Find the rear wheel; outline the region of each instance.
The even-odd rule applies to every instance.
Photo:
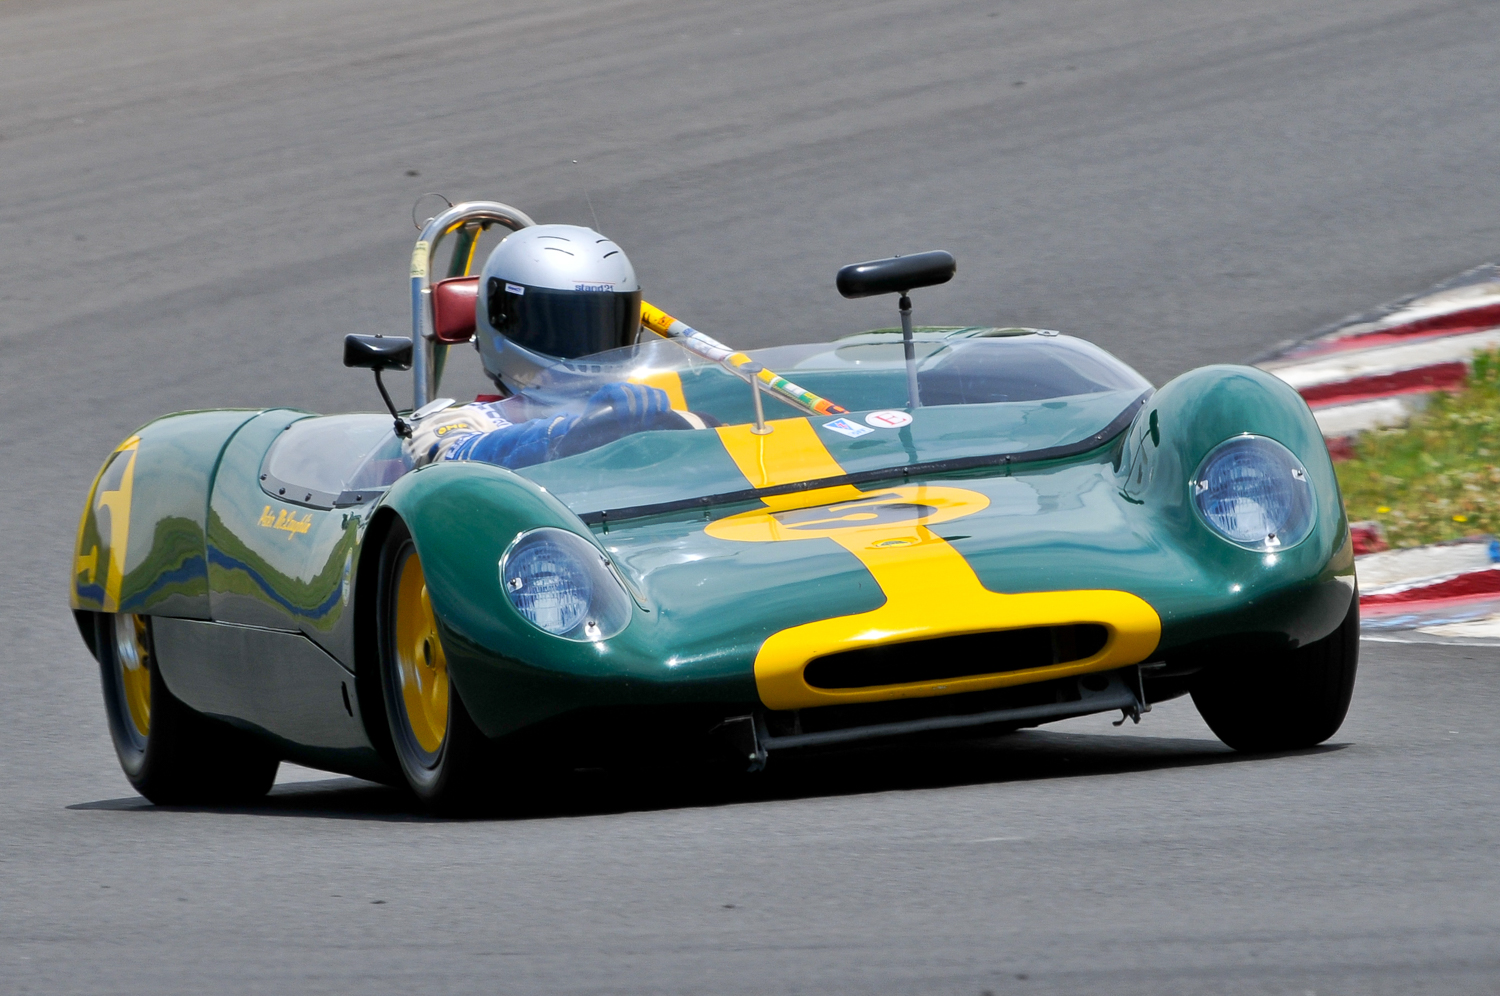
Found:
[[[149,617],[123,613],[96,616],[96,640],[108,720],[116,752],[125,775],[135,789],[156,804],[251,801],[264,795],[272,786],[280,760],[249,735],[196,713],[168,691],[157,667]]]
[[[381,688],[394,751],[407,784],[422,801],[437,809],[460,810],[474,805],[492,766],[492,746],[470,718],[448,675],[447,663],[423,569],[414,543],[404,523],[395,522],[381,552],[378,620]]]
[[[1329,739],[1338,730],[1346,716],[1354,688],[1359,646],[1359,613],[1357,591],[1344,621],[1331,635],[1272,660],[1253,660],[1204,670],[1192,690],[1192,698],[1204,720],[1218,737],[1233,749],[1248,752],[1264,752],[1308,748]]]

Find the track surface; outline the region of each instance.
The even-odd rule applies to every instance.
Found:
[[[0,663],[0,992],[422,991],[1479,993],[1500,991],[1500,863],[1494,858],[1500,664],[1494,651],[1370,644],[1351,719],[1329,750],[1250,760],[1223,751],[1183,700],[1161,706],[1137,729],[1087,719],[997,741],[791,764],[742,795],[619,776],[580,777],[559,811],[511,822],[428,823],[389,792],[339,780],[282,786],[263,809],[232,813],[152,810],[130,795],[110,752],[94,673],[64,607],[65,574],[80,501],[103,453],[144,419],[171,409],[291,403],[326,411],[372,407],[373,386],[337,364],[347,330],[404,332],[410,202],[423,190],[506,199],[545,221],[598,222],[630,251],[652,301],[743,347],[817,338],[892,322],[890,301],[842,302],[830,286],[840,263],[941,246],[961,260],[954,284],[916,295],[917,320],[1037,324],[1085,333],[1160,381],[1200,363],[1243,360],[1288,337],[1494,257],[1500,231],[1493,150],[1500,146],[1500,7],[1474,2],[1071,3],[497,4],[313,2],[209,4],[0,1],[0,508],[0,636],[9,651]]]

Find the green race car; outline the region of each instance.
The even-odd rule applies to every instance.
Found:
[[[319,415],[289,409],[201,411],[169,415],[143,426],[106,459],[85,504],[74,557],[71,605],[101,671],[112,736],[127,777],[152,801],[244,800],[266,792],[281,760],[407,785],[433,806],[456,806],[558,762],[661,744],[758,768],[780,752],[940,731],[999,732],[1102,711],[1137,718],[1156,702],[1190,693],[1209,726],[1230,746],[1253,751],[1309,747],[1333,735],[1348,709],[1357,659],[1358,603],[1350,537],[1328,453],[1308,407],[1288,385],[1250,366],[1205,366],[1158,389],[1089,342],[1045,330],[977,327],[878,330],[828,342],[734,353],[646,304],[641,342],[545,372],[503,403],[523,418],[581,409],[605,384],[650,384],[692,417],[688,429],[638,431],[513,469],[473,460],[414,467],[402,434],[444,413],[448,399],[435,400],[447,347],[474,334],[468,245],[484,227],[530,224],[512,208],[474,201],[430,221],[412,261],[415,340],[351,336],[345,362],[376,368],[416,365],[416,413]],[[937,262],[909,257],[850,268],[845,293],[901,292],[946,278]],[[432,253],[446,237],[459,242],[448,280],[430,280]]]

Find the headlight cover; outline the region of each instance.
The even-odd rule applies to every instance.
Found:
[[[514,608],[529,622],[549,634],[581,642],[603,641],[619,633],[631,619],[631,601],[604,555],[584,538],[560,528],[542,527],[522,533],[514,540],[499,563],[501,584]]]
[[[1315,516],[1315,497],[1304,466],[1292,452],[1275,440],[1246,433],[1219,444],[1202,461],[1190,486],[1194,504],[1205,522],[1216,532],[1234,545],[1257,552],[1276,552],[1301,542],[1311,531]]]

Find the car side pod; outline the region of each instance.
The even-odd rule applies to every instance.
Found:
[[[356,367],[369,369],[373,371],[378,389],[394,420],[394,430],[399,437],[408,438],[412,433],[410,426],[401,417],[383,383],[381,374],[384,369],[406,370],[412,366],[413,342],[409,337],[390,337],[379,335],[365,335],[351,334],[345,336],[343,362],[346,367]]]
[[[848,265],[840,269],[836,276],[836,287],[845,298],[857,298],[889,293],[899,293],[898,310],[901,317],[910,409],[920,408],[911,316],[910,290],[945,283],[952,279],[956,271],[956,259],[946,251],[936,250],[905,256],[900,256]]]

